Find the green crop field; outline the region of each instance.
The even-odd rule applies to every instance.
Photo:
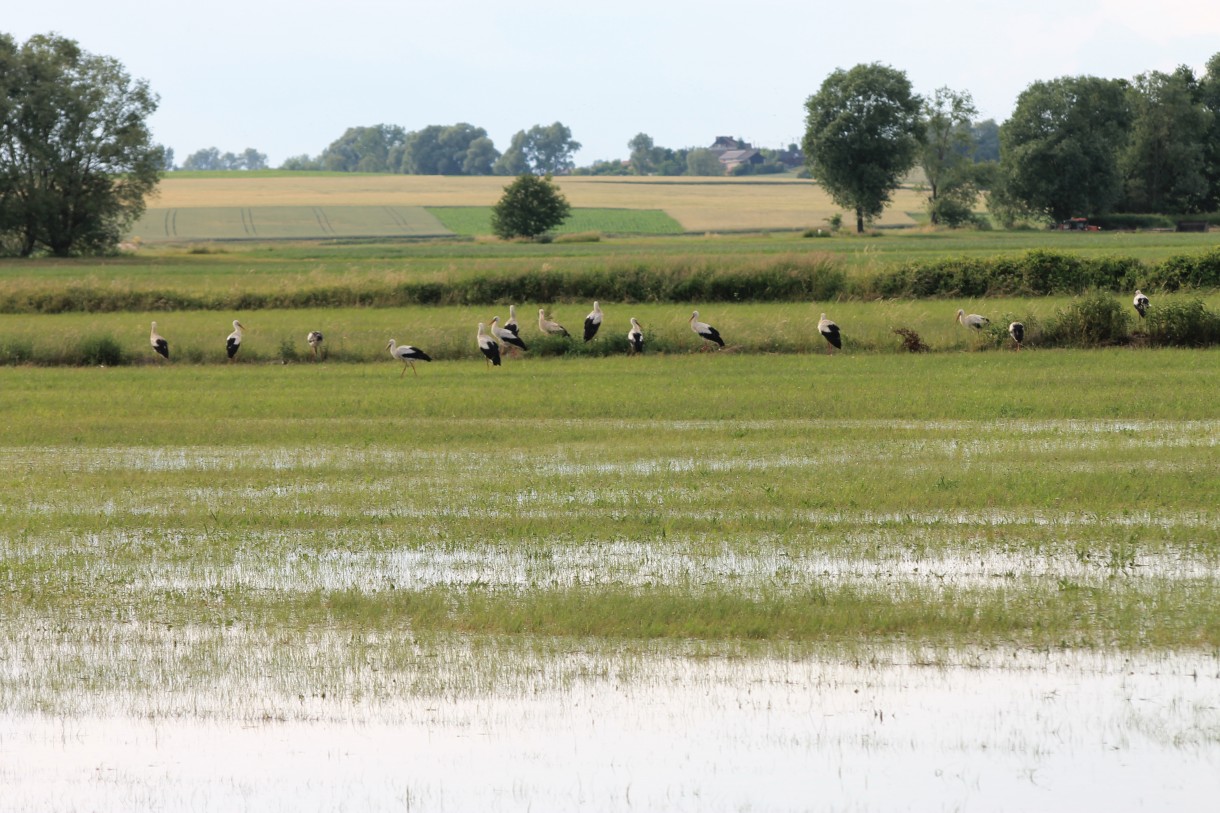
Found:
[[[651,234],[680,234],[683,230],[681,225],[662,211],[656,210],[604,209],[573,209],[568,219],[559,227],[554,230],[556,234],[567,234],[587,232],[636,235]],[[491,221],[491,207],[430,207],[427,211],[455,235],[484,236],[492,234]]]

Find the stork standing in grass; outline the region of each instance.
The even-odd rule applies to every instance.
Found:
[[[161,336],[157,332],[157,324],[154,320],[151,324],[150,343],[155,352],[167,360],[169,359],[169,351],[168,342]]]
[[[1150,302],[1148,297],[1142,293],[1142,291],[1137,289],[1134,296],[1133,305],[1141,318],[1145,318]]]
[[[630,318],[631,328],[627,335],[631,354],[638,354],[643,352],[644,335],[640,324],[635,317]]]
[[[400,378],[405,375],[405,371],[409,365],[417,377],[418,374],[414,362],[419,361],[430,362],[432,359],[428,354],[418,348],[408,345],[397,346],[396,340],[391,339],[387,345],[389,352],[392,357],[403,361],[403,368],[400,374]]]
[[[491,320],[490,327],[491,335],[504,344],[519,348],[522,352],[528,349],[522,339],[514,332],[506,328],[501,328],[498,323],[498,315]]]
[[[818,325],[819,332],[825,339],[828,343],[826,353],[831,354],[831,345],[836,349],[842,349],[842,340],[839,327],[836,323],[828,319],[825,313],[821,313]]]
[[[501,364],[499,344],[495,338],[485,333],[485,324],[481,322],[478,325],[477,335],[476,339],[481,352],[492,366],[500,366]]]
[[[307,343],[311,346],[315,360],[318,360],[320,347],[324,339],[323,334],[318,331],[310,331],[307,336]]]
[[[1014,321],[1008,327],[1008,331],[1015,343],[1015,351],[1020,351],[1024,336],[1025,328],[1022,322]]]
[[[594,301],[592,310],[586,317],[584,323],[584,341],[587,342],[593,339],[599,330],[603,320],[603,314],[598,301]]]
[[[970,328],[977,332],[981,332],[982,328],[989,324],[990,320],[986,317],[978,314],[971,314],[967,315],[963,309],[958,309],[956,315],[956,321],[965,327]]]
[[[509,309],[509,318],[505,323],[503,329],[509,331],[515,336],[519,336],[519,328],[515,312],[515,305],[510,304]]]
[[[699,313],[696,309],[692,314],[690,318],[690,323],[692,331],[698,335],[706,342],[714,343],[723,348],[725,344],[718,331],[710,325],[699,320]],[[701,349],[706,348],[708,344],[702,344]]]
[[[544,309],[540,308],[538,314],[538,324],[541,331],[546,334],[566,337],[570,337],[569,332],[561,325],[553,321],[546,318]]]
[[[227,336],[226,343],[226,350],[230,363],[234,360],[240,348],[243,338],[243,332],[244,328],[238,320],[232,321],[233,331]]]

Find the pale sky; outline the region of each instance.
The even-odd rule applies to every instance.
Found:
[[[464,121],[484,128],[502,152],[516,131],[561,120],[583,146],[576,163],[627,157],[627,142],[640,131],[670,148],[710,145],[716,135],[738,136],[766,148],[800,141],[804,126],[804,103],[832,70],[875,61],[903,70],[921,95],[943,86],[972,93],[982,118],[1007,119],[1020,92],[1033,81],[1080,73],[1120,79],[1186,64],[1199,70],[1220,47],[1220,5],[1190,0],[1024,0],[1005,4],[951,0],[930,4],[879,0],[869,3],[671,1],[491,0],[358,0],[278,2],[219,0],[203,4],[99,0],[61,0],[55,3],[10,3],[0,17],[0,30],[22,42],[35,33],[55,32],[78,41],[86,51],[115,57],[161,97],[152,122],[156,141],[174,149],[178,162],[202,147],[238,153],[250,146],[266,154],[272,167],[297,154],[317,155],[349,126],[395,124],[409,130]]]

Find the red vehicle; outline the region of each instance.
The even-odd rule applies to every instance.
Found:
[[[1089,224],[1087,218],[1071,218],[1058,224],[1057,229],[1067,231],[1101,231],[1099,226]]]

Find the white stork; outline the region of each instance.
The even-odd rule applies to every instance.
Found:
[[[424,361],[429,362],[433,359],[423,351],[413,346],[407,345],[398,346],[395,339],[391,339],[387,345],[390,355],[394,358],[403,361],[403,368],[400,374],[400,378],[404,375],[408,365],[410,366],[416,376],[418,375],[414,362],[417,361]]]
[[[505,323],[503,329],[511,332],[515,336],[519,336],[519,328],[516,317],[515,310],[515,305],[510,304],[509,309],[509,318]]]
[[[1147,296],[1142,293],[1142,291],[1137,289],[1134,296],[1133,304],[1138,313],[1141,318],[1145,318],[1147,309],[1149,306],[1150,302]]]
[[[477,342],[480,350],[493,367],[501,365],[499,344],[494,337],[490,336],[485,333],[485,323],[478,323]]]
[[[544,309],[540,308],[538,314],[538,319],[539,329],[546,334],[566,337],[570,337],[569,332],[561,325],[546,318]]]
[[[643,349],[644,337],[641,326],[635,317],[630,318],[631,328],[627,334],[630,351],[634,354],[642,353]]]
[[[965,327],[973,329],[977,332],[981,331],[984,326],[988,325],[990,321],[987,317],[977,314],[971,314],[967,315],[963,309],[958,309],[956,315],[956,321]]]
[[[157,332],[157,324],[154,320],[151,324],[150,343],[155,352],[167,360],[169,359],[169,351],[168,342],[161,336]]]
[[[825,313],[821,313],[818,328],[819,332],[825,339],[828,343],[827,348],[827,354],[831,353],[830,347],[832,346],[837,349],[841,349],[842,343],[839,326],[833,321],[828,319]]]
[[[1015,343],[1015,350],[1020,351],[1024,336],[1025,327],[1022,322],[1014,321],[1008,327],[1008,331]]]
[[[715,343],[720,347],[724,347],[725,344],[718,331],[713,327],[703,322],[699,321],[699,313],[696,309],[690,318],[691,329],[706,342],[711,342]],[[704,349],[707,345],[705,344],[700,346]]]
[[[528,349],[523,340],[514,332],[506,328],[499,327],[498,320],[498,315],[491,320],[490,327],[491,334],[501,343],[517,347],[523,351]]]
[[[306,341],[311,346],[315,360],[317,360],[319,355],[319,349],[324,339],[323,334],[318,331],[312,331],[308,333]]]
[[[226,350],[230,363],[234,360],[236,355],[240,348],[242,341],[244,328],[238,320],[232,321],[233,331],[227,336],[226,343]]]
[[[602,323],[603,319],[603,314],[598,301],[593,301],[593,309],[586,317],[584,323],[584,341],[587,342],[594,338]]]

